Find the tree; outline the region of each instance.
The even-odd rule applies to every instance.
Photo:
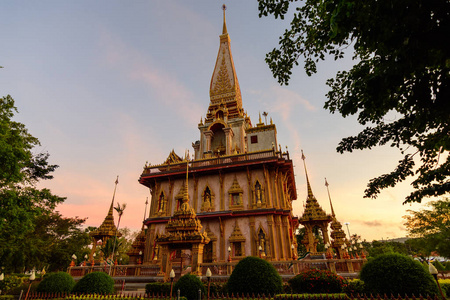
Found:
[[[288,84],[293,68],[303,56],[305,72],[310,76],[317,71],[316,64],[330,56],[336,60],[343,58],[348,47],[353,47],[353,58],[357,63],[348,71],[338,72],[335,78],[326,81],[330,89],[324,107],[332,113],[338,112],[344,117],[357,114],[359,123],[367,127],[356,136],[344,138],[336,149],[340,153],[366,149],[382,145],[388,145],[399,148],[404,157],[393,171],[373,179],[369,182],[364,196],[376,198],[382,189],[393,186],[411,176],[414,178],[412,185],[414,189],[403,202],[421,202],[422,198],[443,195],[450,191],[450,100],[450,45],[446,41],[450,26],[450,2],[443,0],[395,0],[385,1],[369,0],[365,1],[347,0],[305,0],[301,6],[296,7],[290,26],[280,38],[279,47],[267,54],[266,60],[274,76],[282,84]],[[259,17],[271,14],[282,19],[288,13],[290,4],[297,0],[259,0]],[[416,165],[420,157],[420,164],[416,169]]]
[[[17,110],[10,95],[0,98],[0,231],[0,263],[2,267],[6,267],[5,271],[23,271],[47,263],[51,258],[52,253],[69,238],[74,238],[75,228],[82,224],[84,220],[64,218],[54,211],[57,205],[63,202],[65,198],[52,194],[49,189],[39,189],[35,186],[39,181],[53,178],[52,173],[58,166],[49,164],[49,153],[38,153],[36,147],[40,145],[39,140],[31,135],[23,124],[12,120]]]
[[[407,210],[410,215],[403,216],[406,220],[405,225],[411,237],[420,238],[427,255],[432,251],[437,251],[441,256],[450,257],[450,198],[441,200],[427,203],[427,206],[431,207],[431,209],[425,209],[418,211]]]

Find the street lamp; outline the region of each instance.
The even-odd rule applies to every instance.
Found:
[[[170,299],[172,299],[172,294],[173,282],[175,277],[175,273],[173,269],[171,269],[169,276],[171,281],[170,294]]]
[[[3,281],[4,279],[4,273],[1,273],[0,276],[0,281]],[[2,292],[0,289],[0,294],[1,296],[1,292]]]
[[[88,258],[88,256],[89,255],[85,254],[84,259],[85,259],[83,263],[83,266],[86,266],[86,262]]]
[[[229,245],[228,250],[229,253],[228,262],[231,262],[231,248]]]
[[[260,258],[262,258],[262,247],[261,245],[258,247],[259,253]]]
[[[91,266],[93,267],[95,264],[95,259],[96,253],[93,253],[92,258]]]
[[[430,273],[434,278],[437,283],[442,299],[446,299],[445,298],[442,291],[437,277],[438,271],[434,265],[430,262],[429,263],[429,271]]]
[[[351,239],[351,235],[350,234],[349,227],[350,223],[349,222],[345,222],[344,225],[346,225],[348,231],[349,239],[350,241]]]
[[[138,264],[141,264],[142,262],[141,258],[142,254],[142,251],[139,251],[139,257]]]
[[[295,248],[294,244],[291,245],[292,255],[292,259],[295,260],[296,258],[295,252]]]
[[[210,281],[212,274],[209,268],[207,268],[206,275],[208,283],[207,294],[207,300],[209,300],[210,290]]]
[[[77,257],[74,253],[72,256],[72,260],[70,264],[70,267],[74,267],[76,264],[75,260],[76,262],[77,258]]]

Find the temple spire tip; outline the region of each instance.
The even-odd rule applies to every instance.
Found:
[[[225,12],[227,8],[225,4],[222,5],[223,15],[223,30],[222,34],[227,34],[226,20],[225,16]]]

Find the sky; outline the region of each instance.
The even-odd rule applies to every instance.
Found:
[[[336,216],[343,223],[350,223],[344,229],[367,240],[399,238],[406,235],[403,218],[408,209],[419,210],[424,204],[402,205],[404,198],[412,191],[409,181],[383,191],[376,200],[363,198],[363,193],[369,180],[394,169],[401,156],[397,149],[385,147],[342,154],[335,152],[341,138],[357,134],[362,128],[353,116],[344,118],[323,109],[327,91],[326,80],[333,77],[337,71],[352,67],[351,54],[339,61],[329,59],[318,64],[318,73],[308,78],[301,65],[294,69],[289,86],[280,86],[273,77],[265,61],[265,54],[277,46],[279,38],[289,24],[289,19],[282,21],[271,16],[259,18],[257,1],[173,0],[135,1],[62,1],[58,0],[26,1],[3,0],[0,5],[0,67],[0,96],[12,95],[19,111],[14,120],[24,123],[32,135],[40,139],[41,145],[35,152],[49,152],[50,163],[59,165],[53,180],[41,182],[40,187],[50,188],[53,193],[68,199],[56,209],[65,216],[87,218],[86,226],[99,226],[107,214],[113,195],[116,177],[120,176],[114,201],[128,204],[119,226],[137,230],[141,228],[146,208],[145,203],[150,191],[137,182],[145,163],[158,164],[164,161],[172,149],[181,156],[199,137],[198,122],[205,116],[209,103],[209,86],[218,51],[223,22],[222,3],[227,5],[226,20],[236,72],[240,84],[244,108],[255,125],[258,121],[258,114],[267,111],[277,127],[278,141],[284,150],[286,145],[293,160],[298,197],[293,204],[293,215],[301,216],[307,193],[301,150],[305,152],[308,174],[313,192],[324,210],[331,213],[325,181],[326,176]]]

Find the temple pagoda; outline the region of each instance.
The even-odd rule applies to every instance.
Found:
[[[192,270],[195,274],[202,275],[201,264],[235,262],[249,255],[260,256],[272,262],[292,260],[297,244],[294,233],[298,225],[298,219],[292,214],[292,203],[297,197],[292,160],[287,151],[284,152],[278,144],[276,125],[262,121],[260,116],[257,124],[253,125],[243,106],[243,101],[231,51],[230,38],[227,29],[224,10],[223,29],[219,39],[219,49],[209,88],[209,104],[205,113],[198,125],[200,139],[192,143],[194,153],[192,157],[187,153],[182,157],[171,151],[165,161],[158,165],[145,165],[138,182],[149,188],[152,197],[148,218],[143,222],[147,227],[145,250],[143,256],[143,264],[156,264],[160,266],[160,276],[167,276],[171,264],[183,263],[183,257],[189,257]]]

